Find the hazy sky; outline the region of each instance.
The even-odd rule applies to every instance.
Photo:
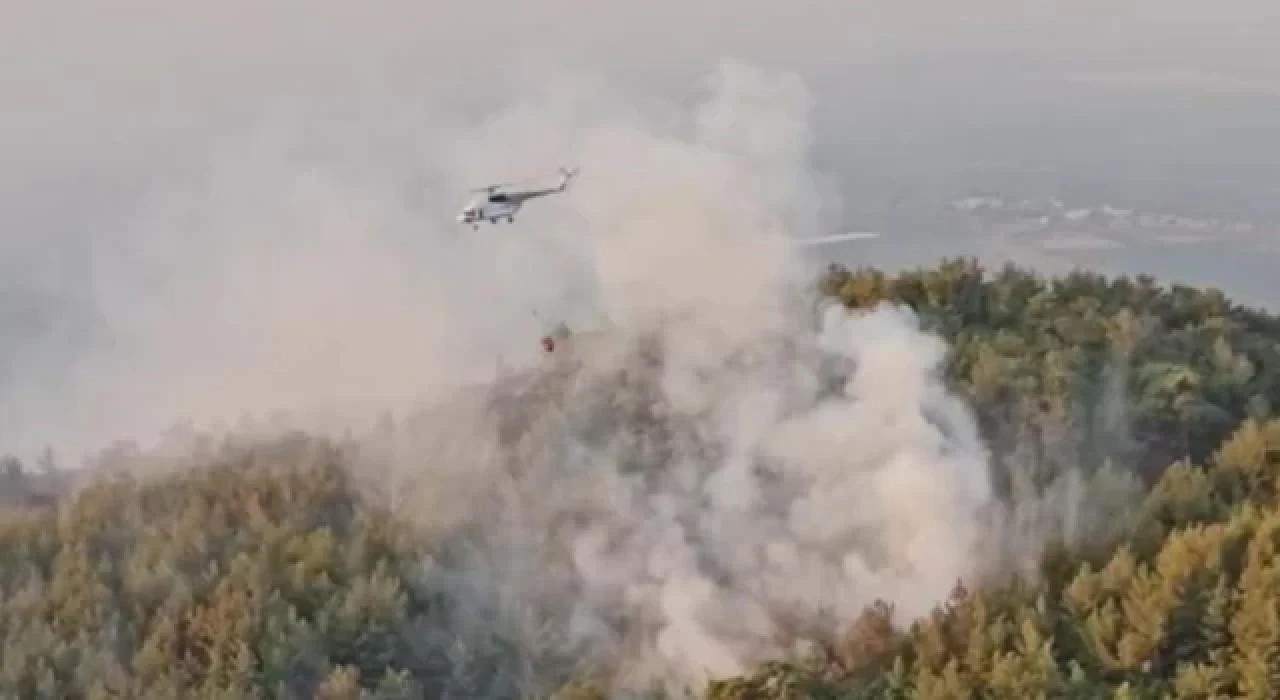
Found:
[[[447,151],[454,135],[500,113],[509,125],[493,130],[515,141],[528,125],[522,106],[559,86],[596,80],[640,110],[659,99],[692,98],[719,61],[733,57],[767,70],[796,73],[813,97],[814,152],[836,187],[855,198],[863,183],[891,175],[912,186],[974,159],[1033,161],[1087,173],[1252,178],[1261,186],[1280,184],[1280,47],[1280,4],[1272,0],[1130,0],[922,2],[707,0],[477,2],[388,0],[367,5],[332,0],[190,3],[132,0],[0,1],[0,320],[9,335],[0,345],[0,388],[20,381],[26,393],[60,381],[63,365],[93,348],[129,337],[119,281],[129,279],[133,295],[165,295],[164,279],[205,273],[227,220],[255,198],[280,195],[271,178],[285,160],[300,173],[314,164],[342,174],[344,190],[421,207],[420,216],[447,223],[463,183],[547,173],[546,150],[489,148],[483,157]],[[105,321],[96,315],[106,306],[117,310]],[[435,184],[454,189],[429,196]]]
[[[1138,137],[1151,144],[1190,137],[1203,152],[1216,146],[1248,159],[1238,130],[1268,125],[1260,105],[1280,105],[1280,6],[1268,0],[1224,0],[1208,4],[1188,0],[915,2],[707,0],[616,3],[558,0],[535,3],[388,0],[375,5],[314,1],[178,3],[132,0],[43,3],[8,0],[0,8],[0,179],[5,228],[78,227],[89,210],[126,207],[146,179],[164,177],[162,169],[206,155],[213,139],[290,110],[318,130],[342,120],[375,128],[482,111],[565,67],[638,89],[687,92],[710,65],[726,55],[801,74],[817,95],[822,142],[850,157],[927,170],[931,160],[965,152],[959,133],[1051,154],[1047,141],[1089,142],[1105,152]]]
[[[774,68],[795,69],[812,82],[825,106],[847,123],[874,118],[884,100],[887,109],[910,110],[942,127],[952,112],[971,112],[976,92],[981,104],[1034,106],[1069,88],[1091,87],[1099,98],[1120,88],[1144,92],[1173,109],[1220,100],[1276,95],[1280,66],[1273,39],[1280,27],[1280,6],[1266,0],[1224,0],[1210,4],[1179,0],[1085,0],[1070,3],[1017,0],[888,3],[851,0],[800,0],[788,3],[712,0],[604,4],[577,0],[548,0],[540,3],[408,2],[393,0],[362,6],[329,0],[252,3],[237,0],[207,4],[87,0],[57,4],[9,1],[0,10],[0,85],[4,88],[3,149],[46,174],[138,158],[137,149],[184,141],[200,130],[258,119],[271,109],[301,99],[318,119],[377,104],[384,108],[445,110],[499,100],[515,84],[537,79],[537,69],[559,63],[616,80],[680,91],[720,57],[734,56]]]

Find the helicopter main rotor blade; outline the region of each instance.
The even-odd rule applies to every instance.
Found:
[[[799,246],[808,246],[821,245],[854,240],[875,239],[882,235],[878,232],[850,232],[846,233],[836,234],[814,238],[795,239],[794,243]]]

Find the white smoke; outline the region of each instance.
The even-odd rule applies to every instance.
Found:
[[[807,363],[773,365],[772,372],[713,371],[708,362],[700,405],[671,409],[685,414],[705,441],[722,449],[719,460],[676,452],[665,466],[678,475],[674,483],[641,486],[606,463],[592,465],[622,498],[580,535],[575,545],[588,601],[650,610],[662,623],[653,649],[666,669],[695,684],[702,674],[721,676],[742,673],[750,663],[786,652],[778,642],[781,618],[787,614],[829,615],[820,631],[835,634],[876,598],[892,601],[906,620],[925,613],[948,595],[955,583],[979,573],[982,512],[991,500],[985,451],[966,409],[946,392],[938,378],[941,343],[916,329],[910,314],[888,308],[848,320],[835,311],[827,318],[826,340],[856,367],[841,393],[823,397]]]
[[[398,453],[450,454],[451,489],[429,481],[414,509],[436,523],[480,523],[491,558],[470,580],[504,580],[515,610],[551,600],[571,607],[573,624],[559,643],[617,667],[619,684],[634,687],[656,679],[696,687],[709,678],[743,673],[751,663],[787,652],[787,626],[798,621],[816,634],[835,635],[875,599],[891,600],[905,621],[928,612],[959,582],[984,572],[984,512],[992,503],[987,453],[967,408],[947,391],[940,373],[946,345],[920,328],[912,312],[890,306],[857,315],[829,307],[815,329],[796,301],[807,275],[786,235],[815,235],[829,207],[807,166],[809,97],[795,81],[726,63],[710,97],[683,129],[658,130],[629,116],[581,126],[568,149],[583,167],[582,184],[568,195],[573,211],[550,235],[590,264],[596,305],[613,325],[608,340],[582,347],[582,368],[557,384],[562,399],[510,399],[529,426],[506,453],[467,431],[467,447],[456,446],[442,427]],[[660,344],[661,365],[646,369],[634,354],[647,338]],[[509,124],[481,134],[498,143],[516,143]],[[461,425],[483,423],[479,415],[458,407],[449,419]],[[531,208],[525,221],[545,218]],[[844,379],[830,368],[848,366]]]
[[[618,353],[599,348],[576,373],[544,380],[542,399],[527,393],[495,401],[524,427],[500,442],[484,411],[456,400],[397,439],[379,438],[368,454],[369,474],[389,474],[388,488],[438,534],[457,531],[482,558],[463,567],[458,595],[466,599],[500,581],[509,611],[559,609],[560,637],[527,642],[532,655],[558,650],[616,670],[618,686],[634,689],[655,682],[696,689],[708,679],[743,673],[754,663],[787,654],[796,634],[832,639],[876,599],[893,602],[903,624],[930,611],[961,581],[971,582],[998,562],[1000,545],[986,513],[993,503],[985,449],[966,407],[946,391],[940,373],[944,343],[919,329],[911,311],[887,306],[855,316],[831,307],[816,333],[791,319],[711,346],[681,342],[715,320],[693,313],[648,329],[662,346],[661,363],[648,366],[638,358],[643,341],[617,329]],[[404,478],[409,476],[427,476],[416,490]]]

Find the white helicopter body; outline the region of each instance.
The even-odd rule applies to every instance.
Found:
[[[498,191],[509,185],[497,184],[472,190],[483,194],[470,201],[457,216],[457,222],[472,225],[473,229],[478,229],[480,224],[484,222],[495,224],[501,220],[513,224],[515,216],[526,201],[539,197],[563,192],[577,172],[577,168],[572,170],[560,168],[561,178],[556,186],[547,188],[510,191]]]

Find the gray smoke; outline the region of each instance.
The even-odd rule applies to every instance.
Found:
[[[562,359],[552,367],[499,381],[489,407],[459,400],[369,443],[364,470],[439,539],[465,541],[474,558],[446,567],[459,584],[449,592],[460,599],[503,601],[483,629],[459,630],[468,639],[516,635],[531,658],[531,684],[552,682],[557,652],[595,669],[612,668],[617,687],[699,687],[706,679],[741,673],[758,661],[788,655],[797,637],[831,641],[869,604],[879,599],[894,603],[904,623],[930,611],[960,581],[972,581],[998,562],[1000,531],[992,529],[986,452],[966,407],[946,391],[938,371],[945,345],[919,328],[909,310],[887,307],[856,315],[829,307],[816,330],[790,318],[732,338],[715,333],[716,318],[693,313],[615,332],[583,356]],[[557,634],[526,638],[528,610],[542,611]]]
[[[904,621],[923,614],[993,561],[979,546],[990,545],[987,454],[967,408],[947,391],[939,372],[946,345],[920,328],[912,312],[890,306],[857,315],[828,307],[816,321],[804,311],[802,292],[807,273],[785,236],[819,233],[828,204],[807,167],[809,97],[797,81],[726,63],[711,86],[711,97],[690,117],[663,131],[633,114],[576,126],[572,140],[540,139],[533,148],[569,154],[584,167],[582,184],[566,197],[569,213],[550,202],[525,214],[527,222],[557,219],[547,235],[586,264],[594,308],[613,325],[561,350],[569,355],[538,383],[494,400],[504,420],[458,401],[395,447],[375,449],[398,498],[442,533],[466,530],[483,556],[464,567],[464,596],[499,581],[509,610],[560,609],[562,637],[537,643],[570,650],[617,670],[616,682],[633,688],[655,680],[696,687],[710,677],[741,673],[753,662],[786,653],[795,629],[832,636],[876,598],[894,602]],[[481,130],[480,141],[519,145],[515,126],[564,118],[559,104]],[[499,438],[503,421],[517,425]]]

